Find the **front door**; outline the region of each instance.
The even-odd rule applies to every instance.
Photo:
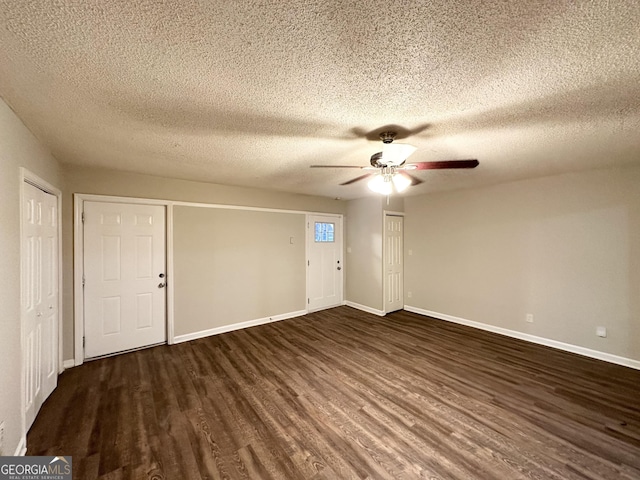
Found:
[[[59,288],[58,281],[58,213],[56,196],[49,194],[25,182],[23,192],[23,231],[22,262],[23,280],[22,291],[24,339],[23,362],[26,428],[28,430],[41,406],[57,385],[58,367],[58,326],[59,322],[58,295]]]
[[[313,311],[332,307],[342,304],[343,298],[343,267],[342,254],[343,250],[342,239],[342,217],[323,215],[308,215],[307,220],[308,236],[307,260],[308,266],[308,310]]]
[[[165,217],[165,207],[153,205],[97,202],[85,201],[84,206],[84,246],[85,358],[91,358],[165,342],[166,336]]]
[[[385,214],[384,221],[384,310],[386,314],[404,308],[403,276],[403,216]]]

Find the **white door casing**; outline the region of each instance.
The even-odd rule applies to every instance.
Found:
[[[340,305],[343,301],[343,280],[344,268],[343,259],[342,216],[320,215],[307,215],[307,279],[308,311],[315,311]],[[325,231],[318,232],[320,237],[316,238],[316,224],[322,229],[326,225]],[[332,229],[333,236],[327,229]]]
[[[45,192],[25,181],[22,192],[22,272],[22,304],[24,400],[25,430],[29,429],[43,403],[53,391],[57,384],[59,348],[59,247],[58,200],[56,196]]]
[[[166,252],[165,207],[160,205],[149,205],[84,201],[84,312],[85,358],[92,358],[166,342]]]
[[[384,294],[384,312],[389,313],[404,308],[403,274],[403,217],[399,215],[385,214],[384,219]]]

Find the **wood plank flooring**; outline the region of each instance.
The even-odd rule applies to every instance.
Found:
[[[640,479],[640,372],[509,338],[401,311],[381,318],[345,306],[301,317],[172,346],[162,346],[92,362],[65,372],[28,435],[28,455],[72,455],[75,479],[418,479]]]

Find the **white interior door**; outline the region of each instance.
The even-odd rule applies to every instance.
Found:
[[[307,288],[308,292],[308,310],[313,311],[336,306],[342,304],[343,298],[343,266],[342,255],[343,251],[342,236],[342,218],[334,216],[314,215],[307,216],[308,242],[307,248],[308,264]]]
[[[166,255],[165,206],[85,201],[84,206],[84,274],[85,358],[91,358],[156,344],[166,341],[166,279],[165,261]]]
[[[26,429],[30,428],[41,406],[57,385],[58,365],[58,327],[59,323],[58,300],[58,213],[56,196],[47,193],[25,182],[23,192],[23,244],[22,255],[23,283],[22,287],[23,319],[23,363]]]
[[[384,225],[384,310],[386,314],[404,308],[403,273],[403,217],[393,215],[385,214]]]

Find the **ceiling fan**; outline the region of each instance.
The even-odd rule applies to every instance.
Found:
[[[443,169],[476,168],[479,164],[477,159],[462,160],[453,160],[406,163],[407,158],[417,149],[413,145],[393,142],[397,134],[392,131],[386,131],[379,134],[379,138],[383,143],[383,150],[372,155],[370,159],[370,166],[336,165],[311,165],[310,168],[356,168],[375,171],[375,173],[367,173],[340,184],[349,185],[369,177],[372,177],[367,186],[375,192],[388,195],[394,191],[401,192],[410,186],[423,183],[423,181],[407,172],[414,170]]]

